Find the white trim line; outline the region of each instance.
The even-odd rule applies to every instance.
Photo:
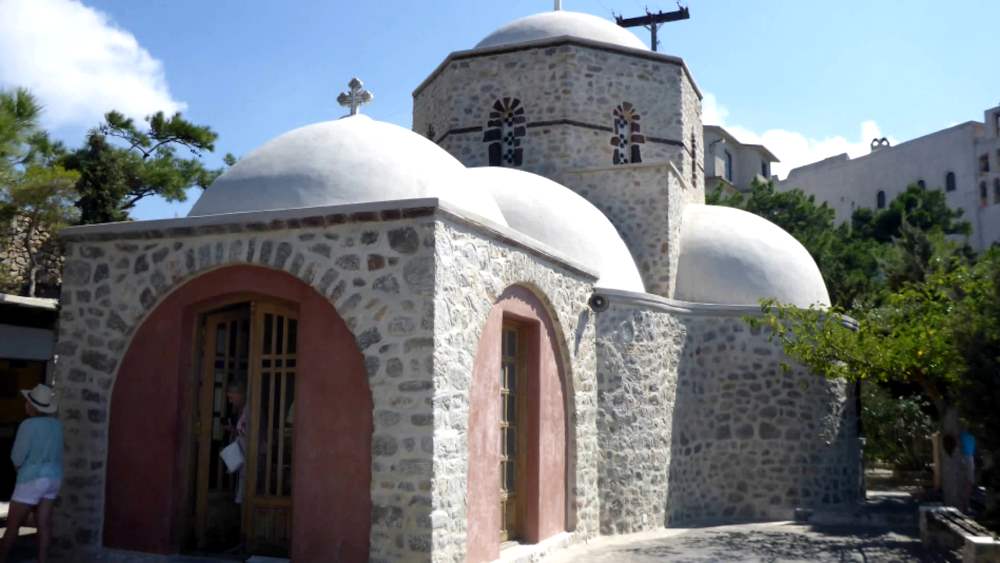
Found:
[[[5,304],[24,307],[50,310],[55,311],[58,307],[58,300],[49,298],[26,297],[17,295],[0,293],[0,304]]]

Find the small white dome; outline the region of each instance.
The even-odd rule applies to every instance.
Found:
[[[398,126],[359,115],[337,120],[313,124],[283,134],[248,154],[222,175],[203,193],[190,212],[189,216],[313,207],[435,197],[502,225],[506,224],[498,207],[487,192],[465,186],[465,167],[447,152],[422,136]]]
[[[631,254],[615,228],[602,212],[585,199],[566,187],[536,174],[503,167],[468,168],[469,186],[488,191],[496,201],[510,227],[543,243],[599,273],[598,287],[641,292],[645,291],[641,277]]]
[[[571,36],[636,49],[649,50],[644,43],[629,31],[608,20],[590,14],[560,10],[540,13],[517,19],[497,29],[477,44],[476,49],[509,45],[564,36]]]
[[[761,298],[773,298],[782,303],[805,307],[813,305],[830,306],[829,296],[820,271],[808,251],[791,235],[776,225],[757,215],[729,207],[691,204],[685,207],[681,224],[680,249],[675,290],[675,299],[691,302],[756,306]]]

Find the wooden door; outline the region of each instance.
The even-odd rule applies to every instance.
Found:
[[[240,414],[227,402],[226,393],[231,381],[246,382],[249,362],[249,343],[250,319],[249,306],[240,309],[206,315],[203,331],[202,368],[198,401],[199,416],[196,428],[198,449],[195,535],[198,549],[214,551],[230,548],[238,544],[241,520],[240,507],[235,502],[238,474],[229,474],[219,456],[220,452],[234,437],[223,429],[227,421],[232,425]]]
[[[292,525],[292,478],[293,440],[298,319],[295,310],[274,303],[260,302],[253,306],[253,335],[249,390],[251,412],[247,458],[247,484],[244,511],[244,534],[250,553],[285,555],[289,554]]]
[[[501,521],[500,538],[502,542],[520,539],[524,513],[523,476],[525,472],[526,432],[526,360],[524,352],[524,335],[517,325],[505,323],[502,330],[500,384],[500,505]]]

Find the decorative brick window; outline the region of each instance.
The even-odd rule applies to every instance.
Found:
[[[631,103],[625,101],[614,109],[613,114],[614,121],[613,134],[609,143],[614,147],[613,164],[617,165],[641,162],[640,145],[644,143],[644,137],[640,132],[640,115]]]
[[[954,172],[949,171],[946,175],[945,180],[945,188],[947,192],[951,192],[957,190],[956,183],[956,177]]]
[[[523,154],[522,139],[526,134],[526,117],[524,107],[518,98],[505,97],[495,101],[489,114],[489,118],[483,141],[488,144],[489,166],[521,166],[523,162]]]

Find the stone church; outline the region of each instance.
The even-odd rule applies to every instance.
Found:
[[[57,517],[57,544],[86,558],[126,552],[211,554],[239,544],[245,553],[284,556],[298,562],[526,560],[588,538],[694,523],[790,518],[796,507],[827,507],[858,500],[860,485],[855,402],[847,387],[797,369],[782,370],[782,351],[745,323],[763,297],[807,307],[830,304],[821,275],[807,251],[788,234],[762,218],[738,210],[705,205],[700,91],[682,59],[648,50],[633,34],[593,15],[556,10],[512,21],[470,49],[452,52],[414,91],[413,131],[357,114],[285,132],[247,155],[204,192],[186,218],[73,227],[61,234],[67,247],[54,378],[66,431],[66,479]],[[245,393],[246,449],[243,469],[230,474],[219,457],[240,409],[232,392]],[[365,94],[356,81],[347,97],[353,113]]]

